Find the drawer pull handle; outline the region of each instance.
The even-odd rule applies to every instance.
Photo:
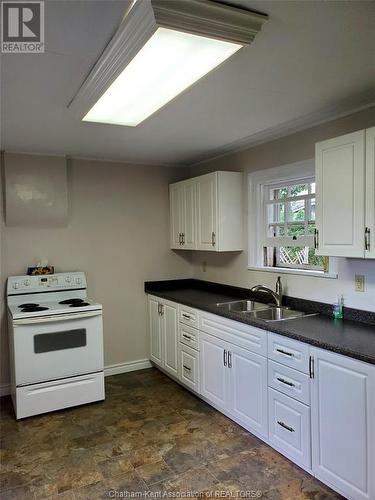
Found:
[[[277,380],[282,383],[291,387],[295,387],[295,384],[286,380],[282,378],[277,377]]]
[[[185,318],[190,320],[191,318],[191,316],[187,314],[183,313],[182,316]]]
[[[188,335],[183,333],[182,336],[186,339],[190,341],[192,340],[192,337]]]
[[[294,356],[294,354],[283,350],[284,349],[278,349],[277,347],[276,351],[282,354],[292,357]]]
[[[191,370],[191,368],[185,365],[183,365],[183,367],[186,371],[190,372]]]
[[[277,422],[280,426],[284,428],[290,432],[295,432],[295,430],[291,427],[290,427],[283,422],[281,421],[277,421]]]

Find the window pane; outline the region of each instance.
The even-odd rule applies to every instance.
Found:
[[[290,186],[289,190],[290,192],[289,196],[293,197],[295,196],[299,196],[308,194],[308,184],[300,184],[298,185]]]
[[[288,202],[288,221],[304,221],[305,219],[305,200],[295,200],[297,201]]]
[[[285,231],[284,226],[279,226],[270,224],[268,228],[268,237],[280,237],[285,235]]]
[[[315,198],[311,198],[313,199],[308,200],[309,206],[309,220],[311,221],[315,221]]]
[[[316,227],[315,223],[310,223],[312,224],[308,224],[307,229],[307,231],[308,235],[313,235],[315,232]]]
[[[289,236],[293,238],[293,239],[297,239],[298,236],[304,236],[305,234],[305,226],[303,225],[288,225],[287,228],[287,236]]]
[[[276,222],[284,222],[285,218],[285,204],[281,203],[277,203],[268,206],[268,221],[269,223]]]
[[[297,247],[287,247],[268,247],[266,250],[268,256],[273,255],[277,257],[272,260],[268,257],[267,263],[268,267],[283,267],[299,269],[304,269],[323,270],[323,261],[324,257],[315,255],[315,249],[311,247],[305,247],[301,246]]]

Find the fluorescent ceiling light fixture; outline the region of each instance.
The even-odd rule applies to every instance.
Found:
[[[242,47],[242,45],[172,30],[160,27],[154,34],[86,115],[82,120],[121,125],[136,126],[194,83],[220,64]]]
[[[245,45],[251,43],[267,16],[205,0],[137,0],[125,17],[120,27],[101,57],[69,106],[76,109],[83,121],[129,126],[136,126],[165,105],[227,59]]]

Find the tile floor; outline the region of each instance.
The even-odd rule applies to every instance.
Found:
[[[195,491],[204,492],[204,496],[239,494],[246,498],[257,498],[277,500],[331,500],[341,498],[259,440],[179,386],[154,368],[106,378],[106,402],[93,404],[31,418],[16,422],[9,398],[1,398],[1,499],[39,499],[43,498],[80,499],[124,498],[124,492],[174,493]]]

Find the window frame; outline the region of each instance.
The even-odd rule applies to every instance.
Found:
[[[268,238],[265,233],[267,226],[264,222],[266,220],[264,211],[265,189],[269,189],[269,185],[274,185],[293,182],[294,184],[303,183],[303,180],[315,178],[315,163],[314,159],[310,159],[277,167],[251,172],[248,176],[248,208],[247,212],[248,220],[248,269],[252,270],[291,274],[300,274],[328,278],[337,278],[337,259],[333,258],[329,258],[329,266],[328,273],[317,269],[302,267],[272,267],[264,265],[263,256],[263,246],[275,246],[274,242],[272,238]],[[264,241],[270,241],[269,245],[264,245]],[[289,245],[279,245],[282,246],[291,246]],[[310,240],[313,241],[313,235]],[[307,246],[313,246],[309,243]],[[297,246],[305,246],[301,244]]]

